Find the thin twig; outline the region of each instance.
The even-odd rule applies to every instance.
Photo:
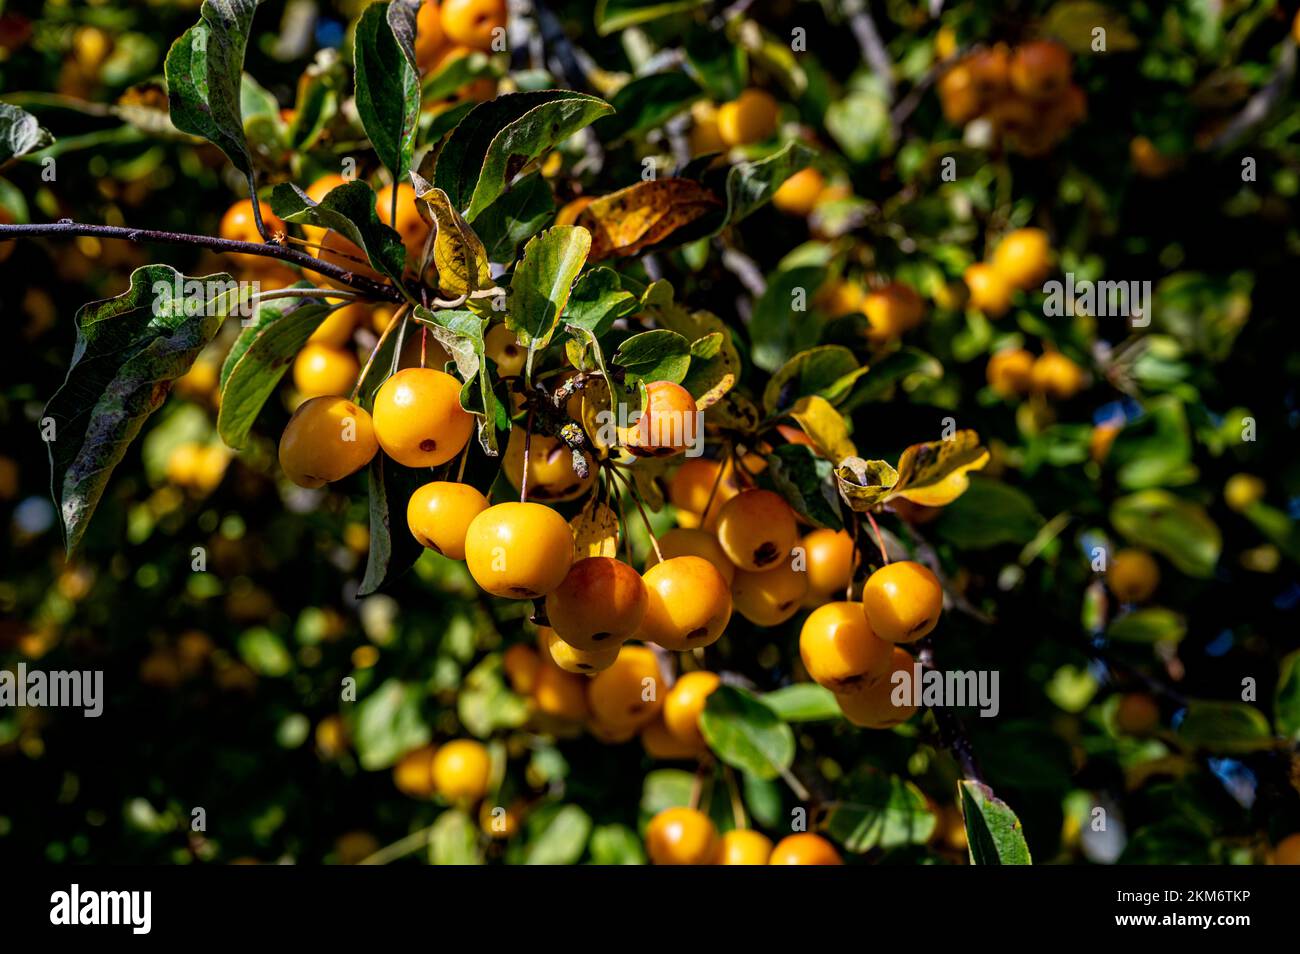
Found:
[[[643,521],[648,536],[657,558],[661,563],[664,558],[639,493],[633,484],[627,477],[611,467],[611,471],[619,479],[623,481],[630,493]]]

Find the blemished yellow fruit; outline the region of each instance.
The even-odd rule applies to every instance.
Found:
[[[1032,372],[1035,361],[1034,356],[1023,348],[1008,348],[996,352],[990,356],[986,369],[986,378],[991,389],[1002,397],[1014,397],[1028,393],[1032,384]]]
[[[494,595],[514,599],[537,599],[560,587],[574,560],[574,538],[568,522],[556,511],[542,504],[508,502],[489,507],[473,519],[466,533],[465,556],[470,573],[481,588]]]
[[[849,585],[854,571],[855,551],[852,537],[845,531],[819,528],[806,535],[802,540],[805,556],[809,592],[823,597],[833,594],[843,594]]]
[[[934,573],[924,566],[913,561],[896,561],[875,571],[864,586],[863,611],[873,632],[888,643],[909,643],[921,639],[934,629],[942,613],[943,597],[942,587]]]
[[[775,99],[768,93],[759,89],[751,88],[743,91],[736,100],[722,104],[717,110],[717,129],[722,140],[730,147],[748,145],[766,140],[775,133],[779,117],[779,107]]]
[[[646,848],[651,861],[657,865],[713,865],[719,857],[720,841],[716,828],[709,817],[696,809],[684,807],[674,807],[662,810],[650,820],[646,830]]]
[[[578,649],[592,652],[609,650],[636,634],[645,616],[649,596],[642,578],[632,566],[613,558],[594,555],[575,562],[559,586],[546,596],[546,613],[551,627],[565,642]]]
[[[791,551],[798,541],[798,530],[793,510],[778,493],[762,489],[745,490],[725,503],[719,512],[717,523],[718,540],[727,556],[739,570],[754,572],[774,569],[789,560]]]
[[[1057,351],[1046,351],[1035,361],[1031,376],[1033,389],[1057,400],[1068,400],[1080,392],[1086,383],[1086,376],[1084,370],[1069,358]]]
[[[498,30],[505,29],[508,17],[507,0],[442,0],[440,13],[442,29],[448,41],[486,52],[491,51]]]
[[[773,842],[762,833],[751,829],[734,829],[722,834],[719,863],[723,865],[767,865],[773,851]]]
[[[1148,551],[1135,548],[1125,548],[1113,554],[1106,572],[1107,584],[1116,598],[1123,603],[1139,603],[1147,601],[1153,594],[1159,583],[1160,577],[1159,565]]]
[[[657,760],[686,760],[698,758],[708,750],[701,737],[698,742],[693,741],[685,742],[669,731],[661,717],[645,724],[641,730],[640,736],[643,747],[648,755]]]
[[[648,647],[628,644],[622,647],[613,665],[591,678],[587,685],[587,703],[593,717],[608,728],[641,727],[659,715],[663,704],[664,680],[655,652]]]
[[[566,722],[580,722],[588,717],[587,690],[588,677],[567,672],[559,668],[548,656],[539,666],[532,696],[533,706],[542,714]]]
[[[537,681],[538,672],[542,662],[537,651],[532,646],[522,643],[517,643],[510,646],[503,654],[502,666],[513,691],[518,695],[529,696],[533,694]]]
[[[474,416],[463,409],[460,403],[461,384],[449,374],[429,368],[410,368],[396,372],[382,384],[375,395],[373,415],[376,436],[385,453],[404,466],[416,468],[437,466],[455,457],[470,439],[474,425]]]
[[[671,530],[658,538],[659,549],[665,560],[683,556],[696,556],[707,560],[717,568],[729,586],[734,578],[735,567],[722,549],[715,536],[704,529],[679,527]],[[652,547],[646,558],[646,570],[660,562],[658,555]]]
[[[664,724],[670,733],[687,745],[696,747],[704,745],[704,739],[698,724],[709,695],[720,686],[720,679],[715,673],[704,671],[695,671],[681,675],[664,699],[662,717]]]
[[[836,700],[846,718],[856,726],[879,729],[890,728],[908,721],[917,708],[908,701],[896,706],[893,697],[896,688],[894,673],[906,673],[910,679],[914,671],[914,659],[904,650],[896,645],[892,650],[889,672],[874,681],[856,683],[846,691],[836,693]]]
[[[517,427],[512,429],[501,466],[506,477],[517,490],[521,489],[524,466],[525,448],[528,453],[528,498],[541,502],[562,502],[576,499],[589,491],[597,479],[597,469],[588,451],[581,451],[587,462],[587,476],[581,477],[574,468],[572,449],[559,437],[534,433],[530,439],[523,428]]]
[[[415,538],[422,545],[452,559],[461,560],[465,559],[465,542],[470,522],[489,506],[486,497],[475,488],[467,484],[447,481],[433,481],[418,488],[412,495],[408,503],[407,513],[408,527]]]
[[[1022,228],[1011,231],[1003,237],[993,252],[992,265],[1012,287],[1022,290],[1030,290],[1041,285],[1051,269],[1052,259],[1051,245],[1046,232],[1037,228]]]
[[[772,195],[772,203],[777,209],[788,214],[803,217],[809,215],[817,204],[826,186],[825,177],[815,168],[810,166],[797,171],[786,179]]]
[[[308,343],[300,350],[293,363],[292,374],[294,386],[301,396],[308,399],[328,395],[340,396],[348,394],[354,386],[360,371],[360,364],[351,352],[318,343]]]
[[[407,753],[400,758],[393,768],[393,778],[395,786],[405,795],[415,798],[429,798],[434,794],[435,788],[432,767],[435,751],[434,746],[425,746]]]
[[[1255,475],[1244,473],[1238,473],[1231,476],[1225,484],[1223,494],[1225,502],[1229,508],[1237,512],[1243,512],[1264,497],[1267,489],[1264,481]]]
[[[367,465],[379,449],[370,416],[362,407],[344,398],[327,396],[312,399],[300,405],[291,417],[281,437],[278,452],[280,466],[288,479],[300,487],[315,488],[351,475]]]
[[[841,857],[833,845],[822,836],[809,832],[803,832],[785,836],[772,850],[767,864],[776,865],[814,865],[831,866],[843,864]]]
[[[892,341],[920,325],[924,314],[924,302],[920,295],[910,286],[900,282],[892,282],[867,293],[860,308],[869,321],[868,338],[878,342]]]
[[[540,630],[543,641],[552,661],[560,668],[569,673],[589,675],[608,669],[617,659],[622,643],[615,642],[590,650],[578,649],[562,639],[550,627],[545,627]]]
[[[991,318],[1001,317],[1010,309],[1014,289],[1002,274],[989,263],[974,263],[965,270],[963,277],[969,292],[969,304]]]
[[[625,435],[625,446],[629,452],[638,457],[665,457],[680,454],[695,442],[702,439],[702,428],[695,399],[686,389],[671,381],[657,381],[646,384],[646,402],[635,425],[628,429]]]
[[[439,748],[434,755],[431,768],[436,791],[448,800],[476,802],[487,793],[491,777],[491,756],[484,745],[472,739],[459,739],[447,743]]]
[[[772,569],[759,572],[737,571],[731,587],[732,599],[735,610],[755,625],[767,627],[778,626],[797,613],[809,591],[807,573],[794,568],[787,559]]]
[[[515,377],[522,371],[527,357],[527,350],[518,343],[517,336],[503,322],[491,326],[484,340],[485,354],[496,363],[499,377]]]
[[[1139,737],[1149,735],[1160,725],[1160,711],[1156,702],[1148,693],[1134,692],[1124,694],[1120,699],[1115,712],[1116,726],[1126,734]]]
[[[1270,861],[1274,865],[1300,865],[1300,832],[1287,836],[1279,841],[1273,850]],[[1297,14],[1297,42],[1300,42],[1300,14]]]
[[[834,691],[843,691],[858,683],[879,678],[888,671],[892,656],[891,645],[874,634],[859,603],[838,600],[821,606],[809,615],[802,626],[799,642],[800,655],[810,677],[819,684]]]
[[[647,569],[643,575],[648,597],[645,614],[637,637],[671,650],[682,651],[710,645],[720,637],[730,619],[732,610],[732,595],[725,579],[709,560],[694,556],[682,556],[665,560]]]

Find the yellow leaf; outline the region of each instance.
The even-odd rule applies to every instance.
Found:
[[[935,507],[947,505],[965,492],[969,483],[968,472],[984,468],[989,458],[988,451],[980,446],[978,434],[971,429],[958,432],[950,439],[914,445],[907,448],[900,458],[898,469],[899,479],[891,496],[900,496],[918,505]]]
[[[863,512],[876,506],[888,498],[899,480],[899,473],[884,460],[867,460],[854,456],[844,460],[834,471],[840,494],[854,511]]]
[[[576,550],[578,559],[597,556],[612,557],[616,556],[618,545],[618,518],[614,511],[604,503],[591,508],[585,508],[569,522],[574,532]]]
[[[844,417],[826,399],[816,395],[802,397],[789,413],[813,442],[821,455],[834,462],[857,456],[857,449],[849,435]]]
[[[458,297],[492,285],[491,274],[485,247],[472,228],[455,209],[444,191],[437,188],[431,188],[418,196],[429,204],[436,229],[433,251],[433,262],[438,272],[438,286],[444,293]]]
[[[668,235],[722,205],[716,196],[693,179],[668,178],[645,181],[596,199],[581,211],[575,224],[587,229],[593,237],[588,260],[596,261],[613,256],[629,256],[664,240]]]

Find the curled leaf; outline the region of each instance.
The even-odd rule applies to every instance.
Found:
[[[675,231],[721,205],[720,200],[693,179],[668,178],[645,181],[593,200],[578,217],[576,223],[592,232],[591,260],[596,261],[613,256],[631,256],[663,241]]]
[[[916,504],[934,507],[943,506],[953,501],[965,491],[969,483],[968,472],[984,468],[989,458],[988,451],[980,446],[978,434],[971,429],[958,432],[950,439],[914,445],[907,448],[902,455],[898,467],[899,479],[894,495],[903,497]]]
[[[853,510],[860,512],[868,510],[887,500],[899,479],[899,474],[888,462],[881,460],[867,460],[854,456],[843,461],[834,471],[840,494]]]

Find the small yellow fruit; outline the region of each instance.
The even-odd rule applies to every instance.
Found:
[[[1025,394],[1029,391],[1032,383],[1032,372],[1035,360],[1031,353],[1021,348],[1010,348],[995,352],[990,356],[986,369],[986,377],[991,390],[1003,397],[1012,397]]]
[[[1012,287],[1023,290],[1029,290],[1041,285],[1051,268],[1051,246],[1046,232],[1037,228],[1021,228],[1008,233],[995,248],[992,259],[992,265]]]
[[[843,593],[849,585],[853,574],[855,559],[855,549],[852,537],[845,531],[835,531],[823,528],[812,531],[804,537],[802,543],[806,558],[809,593],[823,597]]]
[[[606,652],[636,634],[645,616],[648,599],[646,587],[640,575],[630,565],[609,557],[595,556],[576,561],[559,586],[546,596],[546,613],[551,626],[568,645],[587,652]]]
[[[573,453],[570,447],[558,437],[535,433],[529,439],[524,428],[512,428],[502,465],[502,471],[515,489],[521,489],[526,447],[528,452],[528,498],[541,502],[561,502],[575,499],[588,492],[597,479],[597,470],[588,451],[581,452],[587,461],[587,477],[580,477],[573,465]]]
[[[1160,576],[1159,567],[1154,558],[1147,551],[1135,548],[1124,548],[1113,555],[1106,573],[1107,583],[1117,600],[1123,603],[1141,603],[1149,599],[1159,584]]]
[[[736,611],[756,625],[767,627],[776,626],[791,618],[799,609],[808,593],[808,577],[806,573],[793,567],[790,560],[783,560],[773,569],[757,572],[737,571],[732,586],[732,599]]]
[[[797,171],[786,179],[772,195],[772,204],[780,211],[803,218],[810,214],[817,203],[826,185],[824,177],[817,169],[810,166]]]
[[[499,377],[516,377],[523,369],[527,356],[527,349],[520,346],[516,335],[503,322],[491,326],[484,340],[485,354],[496,363]]]
[[[846,691],[836,693],[836,700],[846,718],[857,726],[876,729],[890,728],[907,721],[916,712],[916,707],[909,702],[897,706],[892,698],[896,689],[894,673],[906,673],[910,679],[914,672],[914,659],[904,650],[895,645],[892,650],[889,671],[883,676],[873,681],[856,683]]]
[[[660,714],[663,703],[663,675],[654,651],[645,646],[623,645],[613,665],[591,678],[587,686],[587,703],[594,718],[603,725],[613,728],[641,727]]]
[[[770,138],[776,131],[779,115],[779,107],[775,99],[765,91],[753,88],[744,90],[736,100],[724,104],[717,109],[717,130],[723,141],[729,146],[737,146],[753,144]]]
[[[943,599],[942,587],[934,573],[924,566],[913,561],[898,561],[882,567],[873,573],[864,587],[863,608],[868,624],[878,637],[890,643],[909,643],[921,639],[933,630],[941,616]]]
[[[478,801],[487,793],[491,775],[491,758],[485,746],[475,740],[460,739],[449,742],[438,749],[433,758],[431,768],[435,787],[439,794],[452,801]]]
[[[820,685],[836,691],[843,691],[858,683],[877,679],[888,671],[892,656],[891,646],[874,634],[859,604],[846,601],[826,603],[808,616],[801,630],[799,644],[801,658],[811,678]]]
[[[1271,864],[1276,865],[1300,865],[1300,832],[1287,836],[1278,842],[1272,853]],[[1297,17],[1297,42],[1300,42],[1300,13]]]
[[[407,514],[408,526],[412,534],[422,545],[452,559],[461,560],[465,559],[465,543],[468,527],[475,517],[489,507],[487,499],[475,488],[467,484],[447,481],[434,481],[420,487],[412,495],[408,503]]]
[[[437,466],[453,458],[462,450],[472,434],[475,417],[463,409],[460,403],[461,384],[449,374],[429,368],[411,368],[399,371],[383,382],[375,396],[373,415],[376,436],[385,453],[404,466],[416,468]]]
[[[609,668],[617,659],[622,643],[616,642],[590,650],[579,649],[562,639],[550,627],[543,627],[541,633],[546,648],[553,662],[566,672],[578,674],[593,674]]]
[[[520,695],[528,696],[533,694],[537,681],[538,672],[542,662],[536,650],[527,644],[517,643],[508,648],[503,655],[502,663],[504,671],[513,691]]]
[[[671,733],[661,718],[647,723],[641,730],[640,736],[643,747],[650,757],[659,760],[686,760],[698,758],[707,751],[702,738],[697,742],[684,742]]]
[[[416,798],[429,798],[435,790],[432,766],[435,750],[433,746],[425,746],[407,753],[394,765],[393,772],[394,785],[404,794]]]
[[[467,531],[465,548],[467,564],[471,574],[482,589],[494,595],[514,599],[533,599],[547,595],[561,584],[572,565],[574,554],[574,541],[571,528],[560,514],[543,504],[507,502],[490,507],[474,518]]]
[[[867,332],[868,339],[879,342],[892,341],[920,325],[924,314],[924,302],[918,293],[910,286],[900,282],[892,282],[866,294],[861,306],[870,326]]]
[[[292,370],[294,386],[303,398],[311,398],[328,395],[337,396],[347,395],[355,384],[360,371],[360,365],[355,356],[349,352],[318,343],[307,343],[296,356]]]
[[[722,835],[719,863],[723,865],[767,865],[773,851],[773,843],[763,833],[750,829],[733,829]]]
[[[672,807],[659,812],[650,822],[646,830],[646,842],[647,852],[652,862],[657,865],[707,865],[715,863],[719,855],[720,841],[715,826],[708,816],[698,810],[685,807]]]
[[[678,527],[671,530],[658,538],[659,549],[666,560],[682,556],[696,556],[707,560],[717,568],[729,587],[734,577],[736,569],[721,547],[714,535],[703,529]],[[646,556],[646,570],[660,562],[656,552],[652,549]]]
[[[334,397],[317,397],[300,405],[289,420],[280,440],[278,454],[280,466],[288,479],[299,486],[313,488],[344,478],[366,466],[379,450],[370,415],[358,405],[344,398]]]
[[[664,701],[662,713],[663,722],[671,734],[688,746],[696,747],[704,745],[704,739],[699,727],[699,718],[704,709],[708,697],[720,684],[720,679],[715,673],[704,671],[694,671],[681,676],[668,693]]]
[[[732,597],[724,577],[708,560],[694,556],[682,556],[665,560],[647,569],[643,575],[648,597],[645,615],[638,633],[639,638],[673,650],[682,651],[710,645],[720,637],[730,619],[732,608]]]
[[[717,537],[724,551],[738,569],[753,572],[773,569],[788,561],[791,550],[798,541],[798,530],[793,511],[781,496],[770,490],[754,489],[742,492],[724,504],[719,513],[717,524]]]
[[[772,850],[768,863],[772,865],[842,865],[843,863],[838,852],[830,842],[815,833],[805,832],[790,835],[782,839]]]
[[[963,277],[969,291],[969,302],[971,306],[992,318],[1002,317],[1011,307],[1013,288],[1003,275],[991,265],[984,263],[974,263],[966,269]]]
[[[538,667],[532,698],[535,707],[541,714],[566,722],[580,722],[588,717],[587,690],[587,677],[567,672],[559,668],[548,656]]]
[[[1231,476],[1225,484],[1223,493],[1225,502],[1229,508],[1237,512],[1243,512],[1264,497],[1266,492],[1266,486],[1263,480],[1253,474],[1239,473]]]

